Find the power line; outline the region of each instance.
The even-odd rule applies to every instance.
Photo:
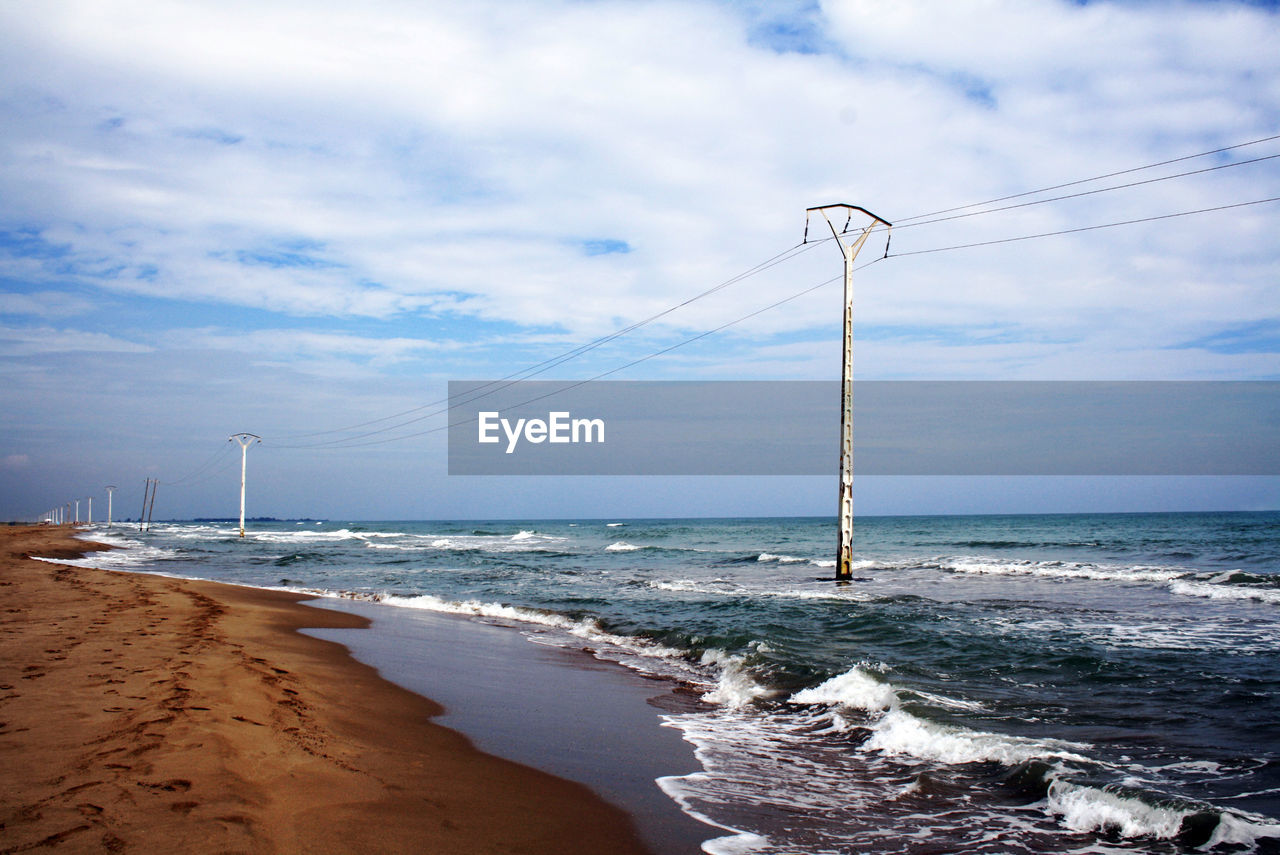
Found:
[[[200,466],[180,478],[166,483],[166,487],[171,487],[181,485],[191,481],[211,468],[216,466],[220,458],[231,452],[231,447],[224,445],[220,445],[217,451]],[[200,483],[199,480],[193,483]],[[207,478],[201,480],[207,480]]]
[[[584,380],[574,381],[556,390],[511,406],[521,407],[570,390],[591,382],[595,382],[708,337],[843,279],[841,275],[809,287],[714,328],[655,351]],[[381,444],[428,435],[462,424],[466,425],[469,421],[455,422],[410,434],[366,442],[331,446],[335,448],[355,448]],[[854,272],[871,266],[884,260],[883,256],[856,268]]]
[[[664,310],[585,344],[575,347],[479,387],[467,400],[453,402],[444,398],[384,417],[329,430],[281,435],[285,439],[300,439],[341,434],[413,415],[434,407],[446,406],[401,422],[352,436],[348,435],[305,445],[270,444],[283,448],[359,447],[433,432],[437,429],[368,443],[357,443],[353,441],[401,429],[450,410],[464,403],[494,394],[520,381],[546,372],[747,278],[789,260],[832,237],[812,242],[807,241],[783,251],[747,270]],[[989,200],[900,219],[900,227],[929,224],[1133,187],[1273,159],[1280,155],[1273,155],[1104,188],[949,217],[939,215],[1051,191],[1280,139],[1280,134],[1229,146]],[[890,254],[887,245],[884,257],[901,257],[1012,242],[1152,221],[1273,201],[1267,199],[1251,202],[1105,224],[968,244]],[[822,283],[762,309],[672,346],[653,353],[599,376],[606,376],[698,340],[798,297],[827,283]]]
[[[1280,196],[1266,199],[1102,224],[967,244],[889,254],[859,267],[860,270],[887,259],[993,245],[1150,222],[1280,201]],[[838,277],[817,284],[721,325],[653,352],[582,381],[576,381],[556,391],[521,403],[515,406],[523,406],[587,383],[599,380],[688,345],[792,301],[837,281]],[[377,434],[400,429],[430,416],[448,412],[483,395],[452,403],[443,409],[414,420],[361,436],[347,438],[327,444],[331,448],[354,448],[378,445],[431,434],[444,430],[456,423],[452,423],[418,432],[363,442],[353,442]]]
[[[1280,201],[1280,196],[1265,199],[1102,224],[961,245],[889,254],[858,267],[859,271],[887,259],[1028,240],[1169,219]],[[835,277],[805,289],[733,320],[584,380],[571,383],[559,389],[514,405],[518,407],[527,405],[588,383],[600,380],[652,359],[693,343],[764,313],[838,281],[841,277]],[[455,422],[422,431],[368,442],[335,444],[333,448],[355,448],[388,443],[435,433],[466,422]],[[446,412],[467,401],[461,401],[441,412]]]
[[[351,441],[397,430],[448,411],[457,405],[496,393],[518,381],[542,374],[742,280],[786,261],[818,244],[835,238],[827,238],[809,243],[806,238],[802,244],[784,251],[746,271],[647,318],[515,372],[477,388],[467,400],[455,402],[443,398],[391,415],[339,428],[299,434],[283,434],[282,439],[302,439],[340,434],[402,418],[436,407],[446,406],[401,422],[355,435],[341,436],[311,444],[299,445],[271,444],[285,448],[347,447]],[[900,227],[923,225],[1128,188],[1273,159],[1280,155],[1273,155],[1109,187],[948,217],[926,218],[1028,196],[1136,172],[1280,139],[1279,134],[1216,149],[1064,183],[995,199],[901,219]],[[897,256],[942,251],[947,248],[893,254]],[[1006,239],[1010,241],[1030,239],[1037,235]],[[1102,228],[1128,223],[1117,223],[1083,229]],[[1071,229],[1037,236],[1070,233]],[[890,257],[887,245],[885,257]]]
[[[808,245],[799,244],[781,252],[739,274],[662,311],[594,340],[507,375],[473,390],[475,394],[463,401],[451,402],[449,398],[439,399],[396,414],[345,427],[312,433],[283,435],[285,439],[293,438],[297,439],[341,433],[407,416],[429,408],[449,404],[442,410],[438,409],[393,425],[352,436],[345,436],[306,445],[292,445],[270,442],[276,448],[293,448],[349,447],[344,443],[399,429],[446,412],[464,403],[494,394],[522,380],[537,376],[615,340],[712,294],[790,260],[814,247],[817,243]]]
[[[1156,221],[1250,206],[1280,201],[1280,196],[1270,198],[1155,216],[1028,235],[906,252],[889,254],[888,258],[895,258],[1001,244],[1075,233]]]
[[[1280,153],[1251,159],[1194,170],[1102,188],[1026,202],[986,210],[935,218],[896,226],[898,228],[909,228],[1005,211],[1037,205],[1066,200],[1118,190],[1131,188],[1178,178],[1201,174],[1280,158]]]
[[[1123,175],[1220,153],[1276,140],[1280,140],[1279,134],[1207,151],[1183,156],[1167,160],[1067,182],[1042,188],[999,197],[982,202],[977,202],[904,218],[896,218],[895,223],[902,225],[915,220],[942,215],[974,207],[979,207],[1073,186]]]

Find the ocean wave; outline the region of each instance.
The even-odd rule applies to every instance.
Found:
[[[841,705],[871,712],[887,710],[897,704],[897,694],[892,686],[869,673],[862,664],[844,673],[831,678],[820,685],[802,690],[792,695],[789,702],[805,705],[819,704],[832,705]]]
[[[1165,583],[1188,576],[1189,570],[1179,568],[1139,565],[1105,565],[1057,561],[1007,560],[976,558],[943,559],[938,565],[940,569],[963,574],[1021,576],[1034,576],[1048,578],[1122,582],[1127,583]]]
[[[618,541],[611,544],[605,548],[606,551],[615,552],[636,551],[645,547],[636,546],[625,541]]]
[[[864,744],[865,749],[880,751],[890,756],[905,757],[953,765],[983,762],[995,762],[1011,767],[1034,760],[1069,760],[1088,764],[1091,760],[1075,750],[1089,747],[1076,743],[1052,739],[1040,740],[974,730],[932,722],[914,715],[900,708],[892,708],[871,727],[872,735]]]
[[[1272,604],[1280,604],[1280,588],[1269,585],[1255,585],[1237,584],[1207,581],[1175,581],[1169,586],[1172,592],[1179,595],[1225,600],[1252,600]]]
[[[776,562],[781,564],[806,563],[811,559],[786,555],[778,555],[766,552],[761,552],[756,559],[759,562]]]
[[[1068,760],[1084,763],[1093,762],[1079,752],[1089,749],[1087,745],[1055,739],[1036,739],[973,730],[929,721],[902,708],[899,690],[873,674],[867,664],[861,664],[816,686],[796,692],[789,701],[801,705],[823,705],[834,708],[833,722],[838,730],[857,728],[869,730],[871,734],[862,747],[888,755],[952,764],[993,761],[1012,766],[1032,760]],[[867,722],[854,723],[837,712],[842,707],[873,715]],[[939,696],[920,693],[919,697],[940,700]],[[966,702],[942,703],[944,706],[965,706]]]
[[[38,560],[81,567],[119,570],[134,569],[154,562],[177,558],[181,554],[176,550],[152,545],[120,535],[107,535],[96,533],[86,534],[79,539],[91,540],[116,547],[115,549],[90,553],[81,558],[69,559],[32,556]]]
[[[395,537],[400,535],[376,532],[355,532],[345,527],[331,531],[301,530],[267,530],[247,532],[246,538],[263,542],[282,543],[315,542],[354,540],[366,540],[371,537]],[[229,529],[229,533],[237,533],[236,529]]]
[[[1258,841],[1267,838],[1280,838],[1280,825],[1263,816],[1225,811],[1210,805],[1159,797],[1112,786],[1094,787],[1059,778],[1050,783],[1046,800],[1046,810],[1059,817],[1062,824],[1073,831],[1107,833],[1124,838],[1177,839],[1204,852],[1220,845],[1255,847]]]
[[[807,564],[811,566],[822,568],[834,568],[836,563],[834,559],[814,559],[788,555],[763,552],[752,558],[743,559],[747,561],[753,560],[758,563],[776,563],[784,565],[793,564]],[[879,566],[876,562],[868,560],[852,561],[850,567],[854,570],[866,570],[875,568]]]
[[[848,671],[790,696],[789,703],[827,707],[835,730],[865,730],[869,732],[860,749],[888,757],[953,765],[993,762],[1012,768],[1028,768],[1044,788],[1041,807],[1065,828],[1075,832],[1113,834],[1121,838],[1176,839],[1205,850],[1224,844],[1252,847],[1263,838],[1280,837],[1280,826],[1268,817],[1222,810],[1209,805],[1170,799],[1157,794],[1110,785],[1095,786],[1071,780],[1071,768],[1103,768],[1107,765],[1085,755],[1090,745],[1058,739],[1036,739],[981,731],[927,720],[902,708],[901,691],[875,673],[885,668],[875,663],[862,663]],[[1182,768],[1213,772],[1217,765],[1205,762],[1174,764]],[[869,718],[856,722],[839,713],[841,709],[858,711]],[[916,696],[945,705],[951,699],[915,691]]]
[[[1047,798],[1047,811],[1060,817],[1062,824],[1071,830],[1086,832],[1110,832],[1124,838],[1147,837],[1170,839],[1181,833],[1184,820],[1195,811],[1150,803],[1135,795],[1128,795],[1106,788],[1097,788],[1058,779],[1050,783]]]
[[[651,580],[643,584],[652,589],[677,593],[698,594],[719,597],[742,597],[808,600],[826,600],[852,602],[867,602],[877,599],[876,595],[863,590],[829,585],[811,588],[770,588],[757,586],[747,586],[721,578],[706,580]]]
[[[701,665],[713,667],[719,674],[716,687],[702,695],[702,701],[731,708],[740,708],[755,704],[758,701],[774,696],[776,692],[759,683],[749,669],[743,657],[717,649],[712,649],[704,652],[701,658]]]
[[[548,551],[557,545],[565,542],[568,538],[541,534],[534,531],[523,530],[513,535],[432,535],[422,536],[418,539],[423,545],[432,549],[452,551],[497,552],[531,552]]]

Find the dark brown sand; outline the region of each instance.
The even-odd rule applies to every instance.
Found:
[[[70,527],[0,528],[0,854],[52,848],[64,852],[307,853],[643,853],[628,817],[583,787],[477,751],[464,737],[428,721],[441,711],[435,703],[388,683],[338,645],[299,634],[299,627],[363,627],[363,617],[299,605],[299,595],[161,577],[84,569],[31,560],[30,555],[72,558],[96,547],[71,538]]]

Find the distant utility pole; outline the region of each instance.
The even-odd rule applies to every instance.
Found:
[[[109,485],[104,488],[108,493],[108,506],[107,527],[110,528],[112,521],[112,494],[115,488],[116,489],[115,485]]]
[[[257,435],[246,433],[239,433],[229,437],[229,441],[237,441],[242,449],[242,471],[240,489],[240,516],[239,535],[242,539],[245,535],[245,492],[247,457],[247,449],[252,443],[262,441]]]
[[[75,513],[74,520],[77,525],[80,521],[79,516],[80,500],[76,499],[78,500],[73,500],[75,507]]]
[[[152,484],[150,502],[147,513],[147,530],[150,530],[152,522],[152,518],[158,485],[158,479],[152,479]]]
[[[139,519],[139,528],[140,532],[145,530],[146,517],[148,498],[151,491],[152,479],[146,478],[144,484],[144,494],[142,506]]]
[[[87,523],[92,525],[92,496],[87,497],[88,504]]]
[[[839,486],[839,524],[836,581],[846,581],[851,578],[851,561],[853,518],[852,499],[853,467],[853,301],[852,276],[855,258],[876,225],[891,228],[891,223],[859,206],[844,204],[832,204],[807,209],[805,237],[807,241],[809,215],[816,211],[823,215],[844,257],[844,303],[841,427],[841,470]],[[870,218],[871,222],[850,232],[849,227],[855,212]],[[839,232],[831,219],[832,212],[845,212],[847,221]]]

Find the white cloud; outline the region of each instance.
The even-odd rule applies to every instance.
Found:
[[[75,352],[130,353],[144,353],[152,351],[150,347],[106,334],[69,329],[59,329],[48,327],[22,328],[14,327],[0,327],[0,356],[13,357]]]
[[[975,0],[943,4],[831,0],[808,22],[835,52],[782,54],[753,37],[749,11],[707,2],[413,4],[81,3],[10,6],[2,14],[10,64],[1,173],[9,226],[34,224],[51,251],[10,260],[7,274],[51,288],[67,279],[116,291],[339,319],[430,315],[562,328],[584,339],[659,310],[795,243],[808,205],[837,200],[862,204],[892,219],[1266,135],[1280,109],[1276,15],[1233,4],[1072,4],[1050,0]],[[1274,315],[1273,207],[992,248],[899,259],[859,274],[860,324],[1018,325],[1040,336],[1082,339],[1099,323],[1123,337],[1145,328],[1154,348],[1197,330]],[[897,231],[893,247],[900,252],[1061,229],[1280,194],[1277,167],[1261,165],[1017,213]],[[838,258],[829,245],[665,320],[688,331],[707,328],[838,273]],[[790,303],[743,326],[759,334],[832,327],[830,295]],[[582,241],[623,240],[632,252],[590,256]]]
[[[27,293],[0,293],[0,315],[30,316],[45,318],[62,318],[85,314],[92,310],[94,303],[81,297],[61,291],[43,291]]]
[[[0,468],[12,470],[17,470],[27,468],[30,464],[30,455],[19,453],[14,454],[9,454],[0,459]]]

